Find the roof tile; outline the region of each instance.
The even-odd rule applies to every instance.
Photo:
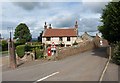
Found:
[[[77,33],[75,28],[72,28],[68,29],[46,29],[43,33],[43,37],[67,37],[65,36],[69,37],[67,36],[73,36],[71,37],[76,36],[77,36]]]

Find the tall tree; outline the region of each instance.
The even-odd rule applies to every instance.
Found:
[[[17,41],[21,42],[22,43],[29,42],[32,38],[32,36],[28,27],[25,23],[20,23],[16,28],[14,34],[14,39],[19,39]]]
[[[112,2],[108,3],[108,6],[107,4],[105,9],[103,9],[102,18],[101,16],[101,21],[103,24],[103,25],[98,27],[98,30],[103,34],[101,35],[111,43],[116,43],[116,41],[120,41],[120,1],[118,2]]]
[[[41,42],[42,42],[42,38],[43,30],[38,37],[38,41]]]

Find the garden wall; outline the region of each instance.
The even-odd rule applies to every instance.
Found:
[[[86,51],[91,50],[95,48],[96,48],[96,47],[93,41],[85,41],[87,42],[80,43],[77,45],[72,46],[70,47],[66,47],[58,48],[57,53],[57,59],[61,59],[66,57],[69,56],[78,54]]]

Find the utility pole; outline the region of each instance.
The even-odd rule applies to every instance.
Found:
[[[16,57],[15,52],[14,43],[12,39],[11,32],[10,33],[9,46],[9,50],[10,54],[9,52],[10,55],[9,56],[10,68],[15,69],[17,66],[16,61]]]

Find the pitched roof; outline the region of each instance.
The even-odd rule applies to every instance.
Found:
[[[75,28],[65,29],[57,29],[51,28],[53,29],[48,29],[44,30],[43,35],[43,37],[72,37],[70,36],[75,37],[77,36],[77,30]]]

